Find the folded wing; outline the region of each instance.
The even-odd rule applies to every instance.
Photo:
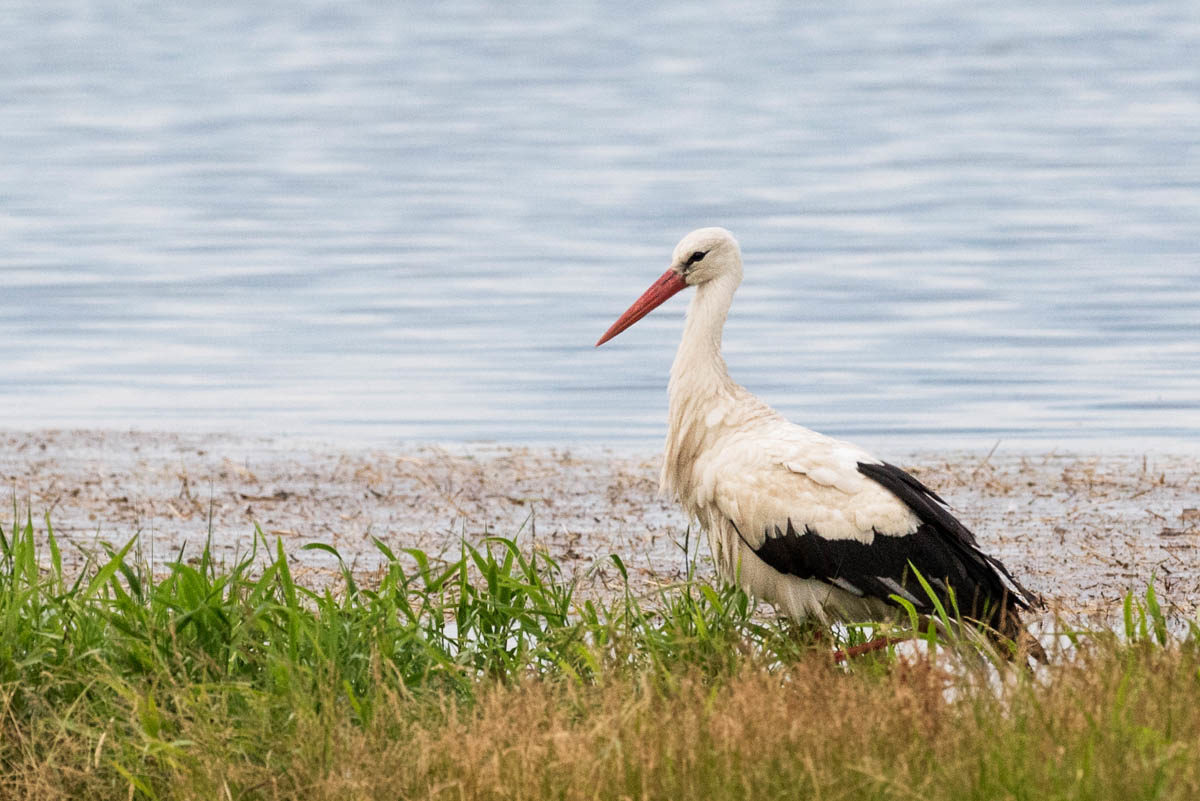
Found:
[[[913,571],[921,574],[948,609],[952,592],[960,614],[986,622],[1004,632],[1012,627],[1013,608],[1025,609],[1037,599],[1014,580],[1002,563],[980,551],[972,533],[947,509],[940,496],[900,468],[876,461],[860,449],[822,437],[808,441],[793,450],[782,442],[756,454],[725,449],[730,459],[710,473],[714,502],[748,547],[773,570],[800,578],[818,580],[857,596],[872,597],[895,605],[895,597],[904,598],[922,612],[933,612],[933,603]]]

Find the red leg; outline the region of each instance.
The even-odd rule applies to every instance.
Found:
[[[879,637],[865,643],[843,650],[838,650],[833,653],[833,661],[836,663],[841,663],[849,659],[857,657],[867,653],[883,649],[890,645],[902,642],[907,638],[885,637]]]

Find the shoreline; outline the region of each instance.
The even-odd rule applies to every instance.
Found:
[[[142,556],[155,565],[198,553],[211,532],[214,556],[228,561],[252,548],[256,522],[272,542],[278,536],[304,576],[316,581],[336,575],[337,562],[330,554],[300,548],[315,541],[336,547],[354,572],[368,577],[384,563],[371,537],[378,537],[393,549],[414,548],[455,557],[461,536],[475,543],[487,535],[511,537],[556,559],[568,576],[579,577],[584,594],[610,594],[617,577],[607,555],[620,554],[636,592],[684,579],[687,522],[675,506],[657,497],[658,454],[599,447],[531,447],[490,443],[383,447],[339,446],[306,438],[224,434],[46,430],[0,432],[0,472],[22,521],[29,511],[41,536],[47,511],[69,565],[83,565],[84,553],[106,542],[119,546],[140,531]],[[939,492],[978,538],[984,550],[1000,558],[1024,584],[1045,597],[1051,610],[1076,615],[1108,615],[1128,590],[1140,591],[1153,578],[1161,601],[1194,618],[1200,602],[1200,456],[1185,454],[1008,453],[1002,446],[991,453],[962,450],[888,455]],[[706,544],[694,529],[689,539],[699,579],[714,578]]]

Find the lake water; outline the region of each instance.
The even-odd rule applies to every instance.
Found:
[[[10,2],[0,13],[0,329],[0,426],[292,433],[359,441],[436,440],[658,446],[664,429],[666,379],[687,298],[679,297],[599,351],[591,343],[665,267],[675,240],[695,226],[721,224],[740,237],[747,269],[724,339],[733,376],[800,423],[890,450],[955,445],[1200,450],[1200,4],[1193,2],[831,3],[815,9],[790,3],[380,4],[300,2],[135,4]]]

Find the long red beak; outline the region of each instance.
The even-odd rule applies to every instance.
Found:
[[[597,348],[633,325],[666,300],[686,287],[687,285],[683,277],[672,269],[669,269],[648,288],[603,335],[596,343]]]

